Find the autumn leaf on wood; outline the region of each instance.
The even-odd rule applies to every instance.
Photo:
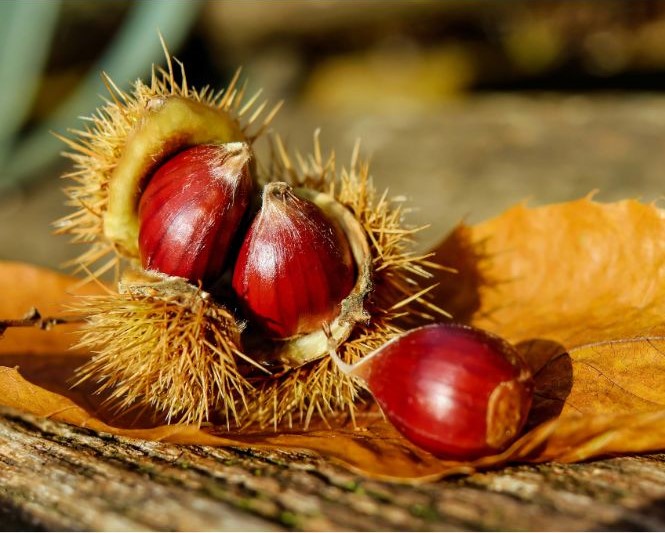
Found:
[[[534,459],[580,460],[603,454],[665,449],[665,281],[662,275],[665,259],[662,243],[665,232],[665,213],[656,207],[629,200],[605,205],[588,199],[530,209],[520,204],[494,219],[473,227],[460,226],[436,249],[436,260],[446,260],[459,270],[457,276],[442,275],[437,297],[457,318],[500,335],[516,344],[534,371],[537,388],[529,424],[530,428],[551,418],[557,418],[524,438],[536,438],[539,430],[552,432]]]
[[[665,264],[665,251],[661,245],[665,229],[665,214],[656,207],[632,201],[604,204],[586,200],[535,208],[517,206],[497,218],[475,226],[459,226],[436,248],[436,260],[457,269],[457,274],[442,273],[436,298],[439,305],[451,311],[455,318],[496,333],[514,342],[533,368],[537,385],[536,396],[525,434],[504,453],[468,463],[440,460],[408,443],[372,408],[360,414],[355,428],[346,420],[332,421],[332,427],[314,425],[306,431],[281,428],[277,431],[229,431],[225,428],[159,424],[143,413],[125,413],[122,417],[108,411],[91,389],[70,387],[73,371],[90,355],[66,350],[75,338],[69,325],[48,331],[8,329],[0,346],[0,404],[91,429],[137,438],[163,440],[184,444],[231,445],[307,449],[329,456],[364,474],[386,479],[423,480],[515,462],[575,461],[608,454],[652,451],[665,449],[665,287],[660,274]],[[0,284],[6,297],[0,304],[0,317],[19,317],[34,305],[45,314],[56,314],[76,297],[69,293],[75,279],[26,265],[1,263]]]

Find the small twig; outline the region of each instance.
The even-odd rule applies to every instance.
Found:
[[[33,307],[22,319],[0,319],[0,337],[9,327],[36,327],[42,330],[48,330],[57,325],[72,323],[79,323],[83,321],[83,317],[43,317],[39,311]]]

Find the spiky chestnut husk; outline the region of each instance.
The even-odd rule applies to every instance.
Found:
[[[243,376],[237,363],[245,358],[239,348],[239,328],[233,316],[224,308],[213,301],[209,294],[195,288],[180,278],[129,271],[123,276],[117,293],[109,291],[106,295],[86,297],[75,311],[88,316],[78,347],[96,352],[92,359],[77,371],[78,382],[90,380],[99,382],[99,392],[109,392],[108,400],[117,408],[124,409],[137,405],[151,406],[171,421],[201,424],[218,411],[227,422],[240,420],[246,402],[245,397],[252,387]]]
[[[187,321],[177,321],[173,327],[153,328],[154,315],[165,324],[189,313],[199,300],[176,300],[181,311],[175,312],[172,291],[162,291],[152,280],[139,290],[128,280],[118,293],[84,303],[81,310],[91,317],[84,329],[84,343],[99,353],[79,374],[82,378],[101,379],[124,407],[136,402],[151,405],[182,421],[199,423],[210,416],[203,403],[241,424],[277,424],[285,420],[306,425],[313,415],[325,417],[345,409],[352,413],[360,390],[357,384],[337,371],[326,356],[326,339],[323,331],[305,336],[295,353],[282,358],[288,364],[269,379],[264,373],[241,371],[238,375],[253,385],[227,386],[209,373],[197,373],[200,390],[210,391],[204,401],[192,394],[180,395],[176,389],[159,385],[152,388],[148,385],[155,377],[136,372],[160,364],[159,353],[152,350],[156,337],[163,346],[176,346],[183,334],[191,341],[186,350],[178,353],[171,369],[187,363],[192,354],[203,353],[195,346],[198,341],[211,350],[204,333],[209,330],[219,332],[218,344],[228,343],[236,357],[243,357],[235,342],[239,330],[233,320],[219,327],[212,323],[195,332],[186,332]],[[159,70],[149,87],[138,82],[133,95],[122,93],[108,80],[114,98],[93,119],[93,128],[79,133],[79,141],[69,141],[78,170],[70,175],[78,184],[67,191],[71,203],[80,210],[60,222],[60,232],[74,234],[74,241],[92,243],[91,249],[78,260],[92,278],[118,264],[118,257],[136,258],[135,242],[138,230],[136,207],[145,176],[153,169],[146,164],[147,147],[158,144],[157,154],[167,157],[175,148],[167,142],[184,127],[189,143],[219,142],[223,132],[241,133],[251,143],[253,139],[232,112],[241,117],[249,107],[239,105],[240,97],[235,89],[213,97],[208,90],[196,91],[175,82],[170,62],[168,71]],[[422,286],[434,264],[410,251],[410,237],[416,230],[403,228],[401,206],[375,194],[369,179],[368,168],[354,158],[350,169],[336,174],[332,157],[324,162],[317,141],[314,156],[294,168],[280,144],[269,178],[313,189],[323,202],[364,232],[369,242],[363,261],[356,260],[364,274],[359,276],[360,292],[343,306],[339,333],[333,336],[343,359],[351,363],[402,331],[403,322],[410,315],[415,320],[432,320],[443,312],[426,301],[427,288]],[[128,347],[137,361],[132,372],[124,372]],[[89,267],[112,251],[114,257],[95,271]],[[223,358],[222,368],[237,369],[237,359]],[[210,120],[218,120],[219,131],[209,134]],[[164,132],[163,125],[170,135],[153,137],[152,131]],[[213,302],[216,312],[229,314],[222,306]],[[252,124],[262,106],[248,120]],[[132,154],[139,154],[132,167]],[[259,131],[268,123],[272,112]]]

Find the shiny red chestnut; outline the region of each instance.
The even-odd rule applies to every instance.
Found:
[[[139,207],[139,250],[143,268],[185,278],[194,283],[215,281],[222,273],[231,243],[249,205],[253,184],[249,169],[250,153],[248,145],[244,143],[231,143],[220,145],[198,145],[182,151],[159,166],[148,183],[141,197]]]
[[[332,349],[331,355],[345,373],[361,377],[391,423],[409,440],[420,447],[442,458],[468,460],[500,452],[513,442],[523,427],[532,402],[533,382],[529,368],[512,346],[497,336],[475,328],[454,324],[435,324],[411,330],[389,342],[353,366],[342,363]]]
[[[268,183],[264,189],[261,209],[246,234],[233,273],[232,286],[245,313],[252,322],[260,326],[271,337],[283,339],[311,332],[320,328],[339,314],[339,304],[351,291],[355,282],[355,266],[349,243],[342,231],[314,202],[299,197],[286,183]]]

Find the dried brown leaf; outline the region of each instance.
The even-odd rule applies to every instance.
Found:
[[[0,285],[2,296],[0,300],[0,319],[17,319],[28,315],[34,307],[44,316],[68,316],[67,305],[72,303],[77,295],[97,293],[101,288],[93,285],[78,287],[78,280],[29,265],[5,261],[0,261]],[[68,351],[74,340],[75,324],[58,326],[56,334],[29,328],[9,328],[4,332],[3,340],[0,344],[0,354],[17,353],[28,355],[36,354],[73,353]]]
[[[588,199],[530,209],[522,205],[476,227],[459,226],[436,250],[438,260],[449,259],[458,270],[457,276],[442,274],[438,299],[454,304],[453,315],[514,341],[532,366],[537,384],[535,402],[528,424],[531,428],[557,417],[523,437],[522,442],[539,443],[529,460],[580,460],[606,454],[665,450],[665,280],[661,274],[665,265],[665,213],[654,206],[630,200],[604,205]]]

